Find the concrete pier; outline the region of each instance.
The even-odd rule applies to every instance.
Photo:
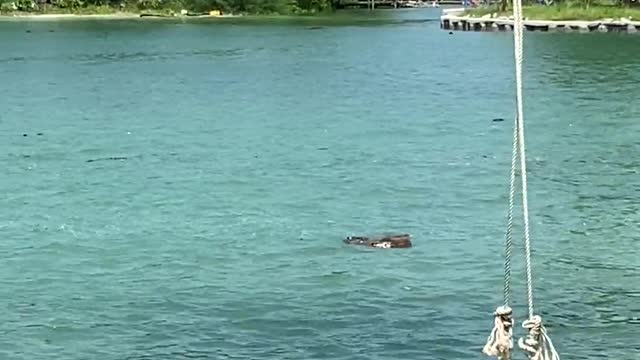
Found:
[[[598,21],[561,21],[539,20],[524,20],[524,26],[526,31],[567,31],[590,32],[625,32],[634,33],[640,31],[640,21],[633,21],[624,19],[605,19]],[[440,20],[440,28],[447,30],[472,31],[508,31],[513,30],[513,17],[494,17],[491,13],[481,17],[471,17],[463,15],[465,9],[447,9],[442,12]]]

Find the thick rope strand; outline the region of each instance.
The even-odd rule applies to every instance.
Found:
[[[504,306],[509,307],[511,303],[511,264],[513,241],[513,215],[515,199],[516,166],[518,157],[518,135],[517,118],[514,123],[513,140],[511,166],[510,175],[509,198],[507,220],[507,229],[505,237],[504,270]]]
[[[523,31],[521,0],[516,0],[513,2],[514,12],[514,37],[516,84],[516,93],[517,121],[518,127],[517,131],[521,174],[522,198],[524,229],[525,255],[525,261],[527,281],[527,296],[528,302],[529,318],[534,317],[532,279],[530,255],[530,234],[528,204],[527,179],[526,161],[524,137],[523,91],[522,78],[523,56],[523,40],[522,29]]]
[[[494,313],[494,326],[483,349],[483,353],[489,356],[494,356],[501,360],[510,360],[513,348],[512,331],[514,323],[512,310],[510,306],[511,298],[511,263],[513,240],[513,214],[515,198],[515,189],[516,169],[518,154],[518,126],[517,119],[514,122],[512,155],[510,175],[509,198],[507,221],[507,229],[505,237],[504,270],[504,305],[497,308]]]

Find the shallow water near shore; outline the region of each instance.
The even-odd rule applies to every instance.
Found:
[[[4,201],[1,213],[0,349],[1,359],[335,359],[482,359],[481,349],[493,324],[491,313],[502,300],[502,259],[514,104],[512,33],[454,33],[439,30],[438,22],[405,20],[438,19],[439,10],[384,12],[394,21],[375,25],[280,22],[252,24],[146,22],[142,21],[0,22],[0,134],[5,149],[0,155]],[[536,313],[541,313],[562,359],[638,359],[640,352],[640,176],[640,105],[637,101],[640,37],[621,34],[526,34],[525,94]],[[412,233],[412,249],[374,250],[346,246],[342,237],[392,231]],[[526,316],[521,240],[518,235],[513,280],[517,324]]]

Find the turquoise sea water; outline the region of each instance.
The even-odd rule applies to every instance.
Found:
[[[0,359],[252,359],[371,359],[485,359],[480,352],[493,323],[491,313],[502,300],[502,259],[514,101],[511,33],[454,33],[439,30],[438,22],[401,22],[405,19],[437,19],[438,10],[387,12],[380,23],[330,22],[311,30],[309,22],[0,22],[0,136],[2,140],[0,280]],[[542,315],[562,359],[640,359],[640,107],[638,100],[640,37],[634,35],[526,33],[525,92],[536,312]],[[411,232],[415,243],[412,249],[374,251],[342,245],[343,236],[387,232]],[[517,324],[526,317],[522,248],[519,235],[513,277]]]

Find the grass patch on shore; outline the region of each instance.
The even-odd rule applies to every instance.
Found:
[[[640,8],[629,8],[617,6],[601,5],[593,5],[587,8],[580,4],[575,4],[567,3],[558,5],[546,6],[539,5],[527,6],[523,6],[523,14],[525,18],[532,20],[554,20],[558,21],[575,20],[593,21],[598,20],[627,18],[640,21]],[[466,14],[476,17],[483,16],[489,14],[497,14],[497,16],[512,16],[512,8],[505,12],[498,12],[496,6],[493,6],[481,7],[467,11]]]

